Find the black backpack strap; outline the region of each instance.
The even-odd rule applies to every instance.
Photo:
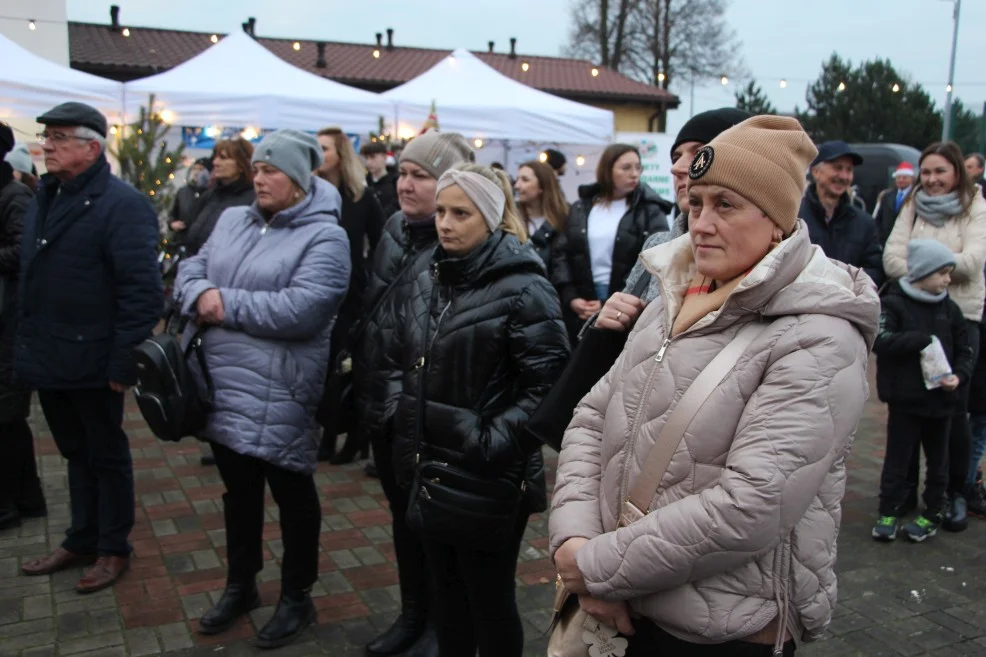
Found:
[[[204,350],[202,346],[203,334],[208,330],[209,326],[204,326],[197,329],[190,342],[185,352],[185,360],[194,352],[201,371],[206,384],[206,394],[201,396],[201,401],[211,407],[214,401],[215,395],[215,389],[213,380],[207,364]]]

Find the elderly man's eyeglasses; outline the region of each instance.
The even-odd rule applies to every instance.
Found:
[[[43,132],[36,135],[38,143],[41,145],[45,145],[49,141],[55,144],[61,144],[72,139],[84,141],[89,141],[89,138],[75,135],[56,132],[52,133]]]

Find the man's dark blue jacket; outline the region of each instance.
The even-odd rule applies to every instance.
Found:
[[[883,283],[882,249],[874,218],[866,212],[855,207],[850,201],[848,194],[842,196],[830,222],[826,222],[826,214],[818,196],[815,185],[811,184],[804,194],[798,216],[807,223],[811,242],[820,246],[827,257],[865,270],[878,287]]]
[[[20,309],[14,356],[15,373],[22,383],[34,389],[77,389],[106,387],[110,381],[131,386],[137,381],[132,350],[151,334],[163,308],[162,284],[156,258],[159,222],[149,200],[133,187],[113,176],[104,156],[75,179],[63,183],[51,175],[42,176],[42,184],[25,217],[21,255]]]

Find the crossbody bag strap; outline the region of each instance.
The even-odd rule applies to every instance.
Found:
[[[206,391],[204,395],[200,395],[201,401],[210,406],[214,404],[215,392],[214,383],[208,366],[202,342],[203,335],[209,327],[204,326],[197,329],[190,341],[185,353],[186,360],[190,354],[194,351],[201,372],[206,385]]]
[[[351,336],[350,345],[355,346],[377,313],[390,296],[396,286],[407,272],[414,265],[416,253],[407,253],[407,260],[381,294],[369,312],[365,314]]]
[[[627,502],[643,515],[647,513],[671,460],[687,429],[699,410],[711,394],[733,368],[744,351],[766,327],[764,323],[752,322],[743,326],[734,339],[721,350],[693,381],[671,413],[649,454],[629,495]]]

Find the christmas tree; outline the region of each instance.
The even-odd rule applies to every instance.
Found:
[[[174,184],[175,172],[182,164],[184,147],[182,142],[175,151],[169,150],[166,139],[171,127],[167,120],[167,110],[159,112],[154,109],[154,97],[152,94],[146,107],[141,107],[138,119],[125,127],[112,154],[118,160],[120,177],[130,183],[140,191],[147,194],[160,217],[165,216],[171,207],[176,190]]]

